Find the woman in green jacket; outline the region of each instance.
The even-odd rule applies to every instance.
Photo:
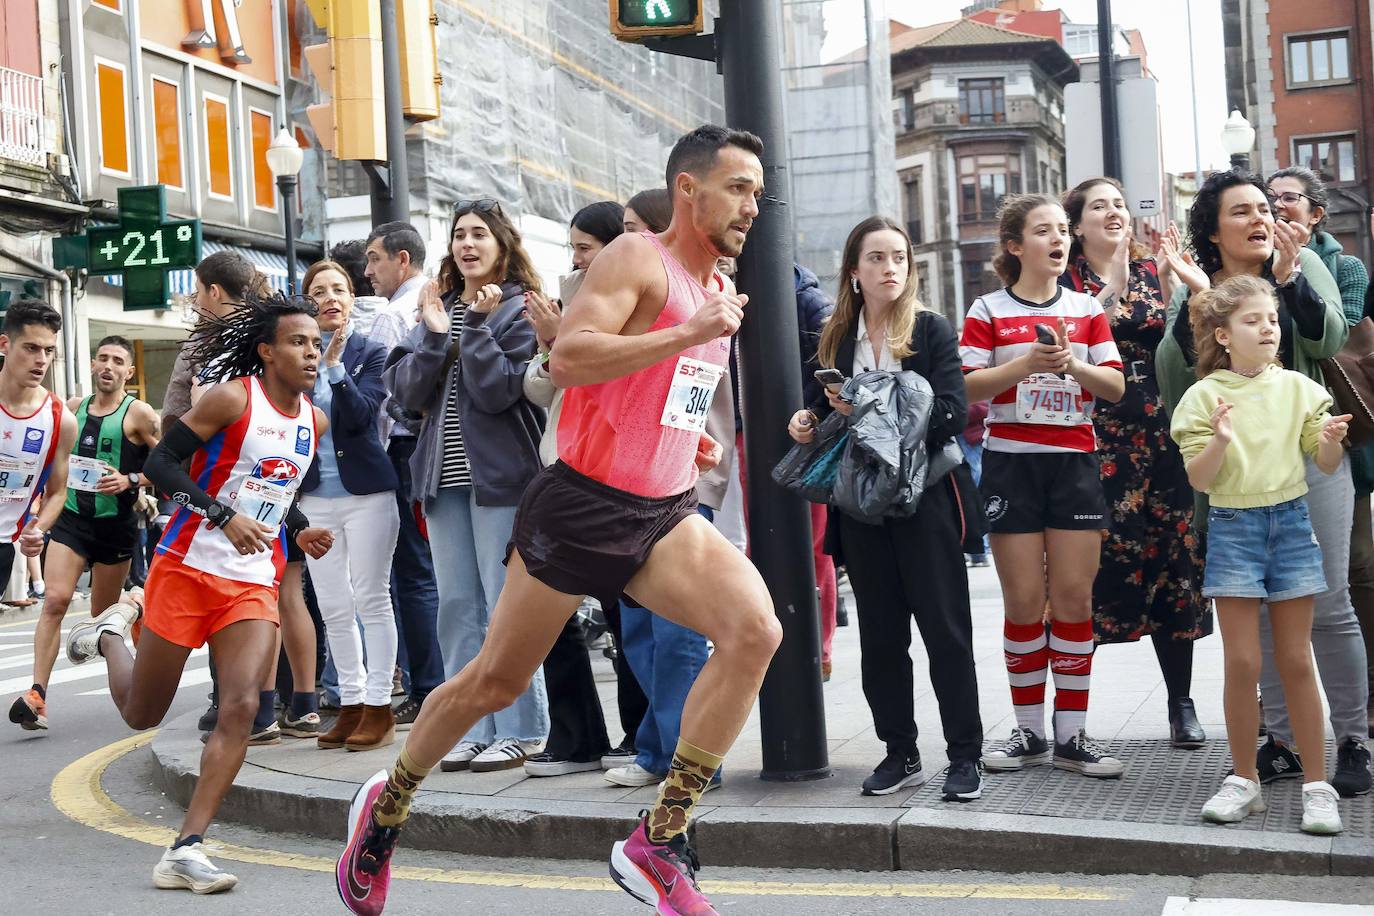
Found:
[[[1336,354],[1349,335],[1338,286],[1318,255],[1306,246],[1311,231],[1299,222],[1274,219],[1267,190],[1256,178],[1227,171],[1211,176],[1200,190],[1189,217],[1190,244],[1197,264],[1186,261],[1173,246],[1165,244],[1164,254],[1181,282],[1172,297],[1165,336],[1155,357],[1160,389],[1167,408],[1172,410],[1196,376],[1187,302],[1193,292],[1241,273],[1262,277],[1275,286],[1282,334],[1279,357],[1283,365],[1322,383],[1319,361]],[[1330,783],[1345,797],[1370,791],[1369,754],[1361,742],[1365,736],[1368,691],[1365,649],[1348,591],[1350,539],[1354,507],[1354,493],[1348,456],[1334,475],[1324,475],[1309,461],[1307,502],[1315,534],[1322,547],[1323,569],[1329,589],[1316,597],[1312,636],[1313,649],[1331,710],[1331,720],[1337,743],[1337,770]],[[1262,630],[1263,665],[1260,683],[1269,740],[1258,750],[1257,765],[1262,784],[1299,775],[1301,764],[1293,749],[1286,702],[1273,660],[1272,638],[1266,620]]]

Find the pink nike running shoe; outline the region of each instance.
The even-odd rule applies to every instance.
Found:
[[[654,907],[661,916],[719,916],[698,887],[694,878],[699,865],[695,852],[688,845],[685,835],[679,835],[667,844],[653,844],[647,836],[645,815],[641,815],[640,822],[629,838],[614,845],[610,862],[610,875],[621,888],[640,901]]]
[[[386,784],[389,774],[384,770],[374,775],[361,786],[355,795],[349,810],[349,838],[336,866],[337,889],[343,903],[355,916],[380,916],[384,909],[390,881],[390,859],[399,834],[399,828],[378,826],[373,820],[372,811],[374,803]]]

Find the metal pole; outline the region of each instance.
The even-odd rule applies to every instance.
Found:
[[[762,157],[766,192],[739,263],[738,288],[750,297],[740,336],[740,367],[744,404],[751,557],[768,586],[785,635],[761,688],[760,712],[763,747],[762,779],[784,781],[822,778],[830,774],[820,673],[820,632],[813,571],[810,518],[807,504],[773,484],[770,473],[792,444],[785,431],[790,416],[801,404],[801,372],[793,270],[793,233],[790,214],[780,45],[781,23],[778,3],[731,2],[723,4],[717,31],[729,124],[758,134],[766,146]]]
[[[380,0],[381,29],[387,150],[388,159],[385,184],[372,172],[371,212],[374,226],[390,221],[409,221],[409,188],[405,133],[406,124],[402,108],[399,40],[396,19],[396,0]]]
[[[1198,96],[1196,84],[1196,63],[1194,47],[1193,20],[1191,12],[1191,0],[1187,0],[1186,9],[1188,24],[1190,89],[1191,87],[1195,156],[1195,187],[1200,189],[1203,181],[1203,173],[1202,158],[1200,150],[1200,132],[1198,108]]]
[[[293,207],[297,182],[296,176],[281,175],[277,178],[277,182],[281,204],[284,228],[285,253],[287,264],[287,290],[289,295],[296,294],[297,261],[295,244]]]
[[[1110,0],[1098,0],[1098,55],[1100,104],[1101,112],[1104,174],[1110,177],[1121,179],[1118,119],[1115,90],[1116,84],[1113,39],[1113,29]]]

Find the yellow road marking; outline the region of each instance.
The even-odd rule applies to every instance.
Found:
[[[726,880],[701,882],[705,893],[724,896],[762,896],[960,898],[1023,900],[1106,901],[1124,899],[1112,889],[1067,887],[1053,884],[1039,885],[1004,884],[747,882]],[[104,772],[114,761],[152,741],[155,731],[128,737],[86,755],[61,770],[51,785],[52,802],[65,816],[90,828],[152,846],[165,847],[176,839],[176,830],[140,820],[115,802],[100,786]],[[527,889],[619,892],[617,886],[607,878],[472,871],[393,865],[392,879],[461,885]],[[336,861],[324,857],[212,842],[207,844],[217,858],[253,864],[332,874]]]

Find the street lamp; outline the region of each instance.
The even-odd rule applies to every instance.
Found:
[[[303,153],[297,141],[284,127],[272,141],[265,153],[269,169],[275,177],[283,216],[287,266],[287,288],[289,294],[296,294],[296,261],[294,231],[294,216],[292,212],[298,175],[303,163]]]
[[[1247,174],[1250,170],[1249,153],[1253,148],[1255,137],[1255,131],[1253,127],[1238,109],[1233,109],[1225,124],[1221,133],[1221,144],[1229,155],[1232,169]]]

